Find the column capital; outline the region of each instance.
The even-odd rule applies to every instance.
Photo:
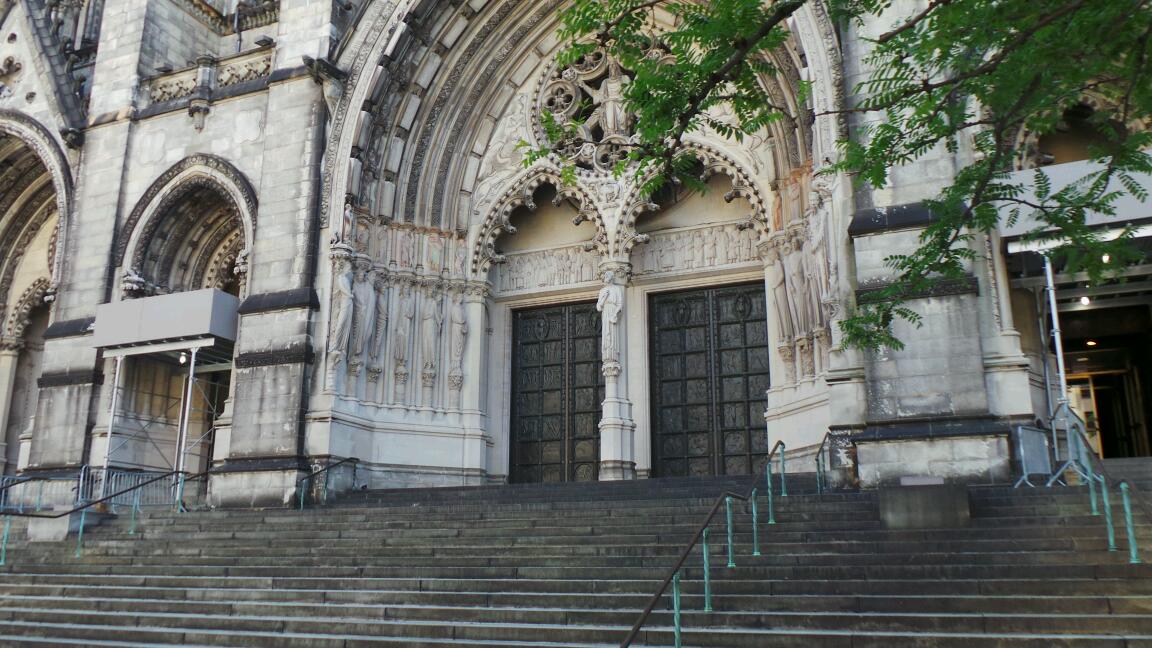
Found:
[[[23,349],[25,343],[23,339],[5,336],[0,336],[0,353],[5,352],[16,353]]]
[[[618,285],[626,285],[631,281],[633,267],[630,261],[610,259],[601,261],[598,268],[601,277],[603,281],[608,282],[608,273],[612,273],[611,283]]]

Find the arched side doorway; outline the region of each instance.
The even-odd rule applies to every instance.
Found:
[[[237,304],[247,291],[248,252],[254,227],[255,196],[244,177],[230,164],[214,156],[197,155],[178,163],[154,182],[131,213],[117,249],[116,263],[120,278],[118,299],[97,315],[96,335],[109,361],[108,375],[113,376],[103,422],[94,432],[91,462],[108,469],[106,483],[136,479],[146,472],[178,470],[193,474],[208,470],[224,435],[226,441],[231,391]],[[139,339],[117,339],[108,344],[105,317],[112,321],[135,307],[143,324]],[[206,311],[216,312],[220,308],[229,321],[226,334],[206,323],[203,330],[188,328],[186,320],[203,319]],[[175,319],[165,312],[166,308],[179,311]]]

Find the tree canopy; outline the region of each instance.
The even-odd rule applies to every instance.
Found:
[[[851,90],[850,103],[835,110],[852,115],[853,131],[839,145],[839,156],[821,172],[847,172],[856,182],[882,188],[893,171],[943,147],[965,163],[929,204],[935,215],[914,252],[887,258],[898,279],[839,323],[846,345],[867,348],[902,346],[891,330],[895,318],[920,321],[908,300],[937,281],[963,276],[965,263],[974,257],[972,237],[992,231],[1002,219],[1032,218],[1064,242],[1057,250],[1071,271],[1087,271],[1094,280],[1138,256],[1130,244],[1132,229],[1113,239],[1086,224],[1089,213],[1117,216],[1116,203],[1127,194],[1144,202],[1149,194],[1138,176],[1152,172],[1152,129],[1135,127],[1152,121],[1152,83],[1148,80],[1152,42],[1152,0],[924,0],[907,14],[898,10],[913,3],[873,0],[575,0],[564,13],[560,35],[567,43],[562,64],[601,50],[618,61],[631,77],[624,90],[635,133],[616,171],[648,179],[649,192],[668,182],[693,184],[694,155],[685,146],[685,135],[706,128],[736,139],[761,131],[776,121],[812,118],[771,103],[761,79],[776,72],[769,54],[786,44],[790,17],[807,3],[822,2],[841,27],[885,26],[888,30],[865,40],[867,77]],[[1065,187],[1053,187],[1040,166],[1029,190],[1008,176],[1035,138],[1067,128],[1069,113],[1087,97],[1105,108],[1083,116],[1098,169]],[[544,117],[552,142],[580,136],[565,122]],[[655,29],[656,11],[672,17],[671,28]],[[526,164],[553,153],[548,147],[528,152]],[[717,120],[710,116],[722,107],[737,119]],[[809,85],[801,84],[799,101],[803,104]]]

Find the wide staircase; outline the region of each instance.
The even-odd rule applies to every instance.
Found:
[[[486,648],[521,646],[618,646],[724,489],[747,489],[747,483],[720,478],[578,485],[356,492],[328,508],[145,514],[132,536],[127,519],[116,519],[86,533],[79,557],[74,538],[62,543],[11,545],[0,578],[0,646],[130,646],[169,645],[334,647],[459,645]],[[1152,646],[1152,573],[1146,565],[1129,564],[1119,497],[1114,498],[1119,551],[1108,551],[1105,524],[1089,510],[1087,490],[1075,487],[1020,489],[985,487],[969,490],[973,519],[965,529],[884,530],[875,492],[816,494],[813,479],[788,475],[788,497],[775,497],[775,524],[768,524],[766,499],[759,499],[759,557],[753,556],[752,516],[742,503],[733,508],[734,567],[728,567],[725,514],[718,515],[710,530],[712,612],[704,612],[701,548],[693,550],[682,573],[683,646]],[[662,598],[633,645],[674,646],[672,596]],[[1138,513],[1137,537],[1152,540],[1152,526]]]

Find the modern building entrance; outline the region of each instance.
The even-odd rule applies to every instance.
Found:
[[[763,470],[768,448],[764,417],[765,393],[770,384],[764,284],[750,284],[652,295],[649,306],[653,468],[654,477],[739,475]]]
[[[601,371],[601,326],[599,314],[592,302],[513,311],[513,335],[510,481],[516,483],[537,482],[590,481],[597,480],[600,449],[599,419],[604,393],[604,380]]]

